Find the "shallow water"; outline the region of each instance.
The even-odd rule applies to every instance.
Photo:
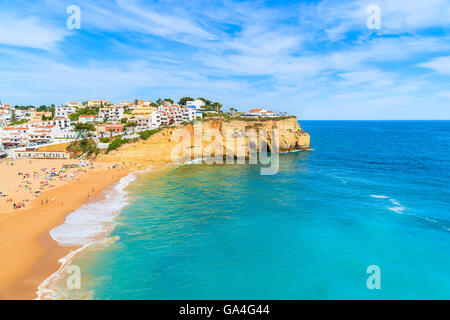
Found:
[[[120,238],[101,250],[87,250],[73,262],[81,267],[83,278],[83,293],[90,292],[95,299],[397,299],[450,299],[450,152],[450,122],[386,121],[301,121],[302,128],[311,134],[312,151],[280,155],[280,172],[273,176],[260,176],[259,166],[233,165],[213,166],[192,164],[180,167],[156,179],[150,174],[143,174],[127,188],[129,203],[116,218],[117,225],[111,236]],[[381,290],[368,290],[366,268],[375,264],[381,269]]]

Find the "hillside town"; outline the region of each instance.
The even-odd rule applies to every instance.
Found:
[[[174,126],[191,122],[206,115],[218,113],[223,113],[221,104],[202,98],[195,99],[187,97],[180,99],[179,103],[175,104],[172,99],[159,99],[155,102],[142,100],[128,101],[121,101],[117,105],[107,100],[93,100],[82,102],[69,102],[60,106],[12,106],[0,103],[0,157],[9,157],[16,158],[21,152],[34,150],[42,146],[75,141],[88,135],[96,141],[99,148],[106,147],[102,141],[104,137],[110,137],[127,135],[132,136],[147,130],[153,130],[167,126]],[[227,115],[245,117],[274,117],[276,113],[263,109],[252,109],[247,112],[243,113],[234,108],[229,108]]]

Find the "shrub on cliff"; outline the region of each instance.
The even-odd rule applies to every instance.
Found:
[[[83,154],[87,154],[89,156],[93,154],[93,153],[98,154],[99,150],[96,145],[96,144],[93,140],[84,138],[86,139],[81,140],[73,142],[67,147],[67,151],[71,152],[74,157],[75,157],[79,156]]]
[[[160,131],[162,130],[159,127],[158,129],[148,130],[143,131],[139,133],[139,134],[143,140],[146,140],[151,136],[155,134]]]
[[[109,152],[114,150],[118,148],[122,145],[127,143],[131,140],[119,138],[110,143],[106,151],[106,153],[110,153]]]

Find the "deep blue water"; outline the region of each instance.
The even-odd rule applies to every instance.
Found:
[[[261,176],[257,165],[186,165],[157,178],[149,174],[144,175],[130,185],[131,203],[121,213],[113,235],[121,238],[104,250],[86,253],[76,261],[82,268],[84,277],[83,290],[92,290],[96,299],[428,299],[450,299],[450,121],[301,121],[301,127],[311,135],[311,151],[280,155],[280,172],[272,176]],[[368,265],[378,265],[381,271],[381,290],[369,290],[366,285]]]

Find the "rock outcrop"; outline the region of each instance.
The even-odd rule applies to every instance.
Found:
[[[259,150],[267,147],[267,151],[276,152],[286,152],[310,149],[310,135],[302,130],[296,118],[254,120],[249,119],[241,120],[237,119],[200,121],[195,124],[166,128],[147,139],[123,145],[118,149],[106,154],[101,154],[97,157],[96,161],[122,162],[131,166],[153,163],[161,163],[186,162],[196,159],[212,157],[223,158],[227,156],[236,158],[241,157],[249,158],[249,151]],[[278,144],[273,143],[278,140]]]

